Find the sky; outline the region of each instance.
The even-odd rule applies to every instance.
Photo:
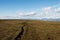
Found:
[[[0,19],[35,19],[48,18],[60,18],[60,0],[0,0]]]

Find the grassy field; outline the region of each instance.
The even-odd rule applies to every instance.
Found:
[[[51,22],[47,21],[35,20],[0,20],[0,40],[16,40],[14,39],[18,36],[16,35],[20,35],[18,34],[22,31],[21,29],[23,26],[24,32],[23,30],[23,35],[21,35],[21,40],[60,40],[60,22]]]

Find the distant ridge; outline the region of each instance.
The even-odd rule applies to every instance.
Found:
[[[39,19],[0,19],[1,20],[38,20],[49,21],[55,21],[60,22],[60,18],[43,18]]]

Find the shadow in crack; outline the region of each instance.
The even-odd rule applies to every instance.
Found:
[[[24,31],[23,27],[25,26],[22,26],[21,31],[17,36],[15,39],[16,40],[21,40],[21,35],[22,37]]]

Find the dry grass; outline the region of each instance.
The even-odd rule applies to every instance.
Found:
[[[0,40],[15,40],[15,36],[16,38],[19,33],[20,31],[21,33],[21,28],[24,24],[21,23],[25,22],[24,31],[24,32],[22,36],[21,40],[60,40],[60,22],[52,22],[46,21],[32,20],[0,20]]]

